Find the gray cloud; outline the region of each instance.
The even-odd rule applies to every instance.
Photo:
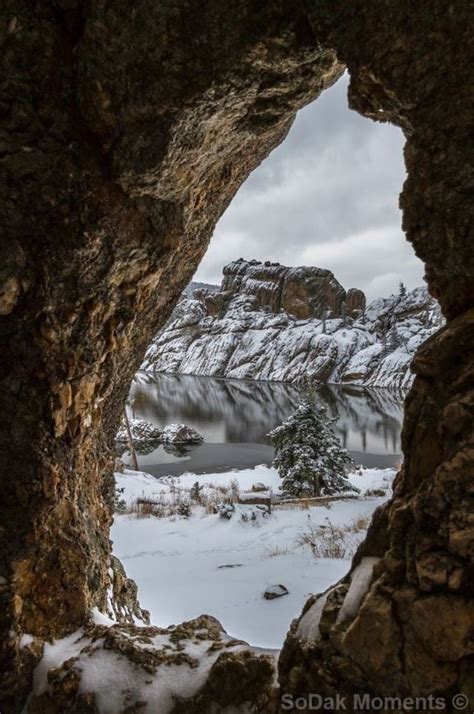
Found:
[[[346,75],[314,103],[300,111],[286,140],[254,172],[241,188],[217,226],[208,251],[196,274],[196,280],[219,283],[224,264],[239,257],[276,260],[287,265],[315,265],[331,269],[344,287],[361,287],[370,299],[397,291],[400,279],[410,288],[422,284],[423,266],[401,232],[401,214],[398,208],[398,198],[405,176],[402,152],[404,139],[400,130],[390,125],[374,123],[349,110],[346,97],[348,79]]]

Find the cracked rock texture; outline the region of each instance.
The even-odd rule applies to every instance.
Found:
[[[472,655],[473,309],[473,117],[474,5],[466,0],[411,1],[279,0],[200,1],[152,0],[3,0],[0,9],[0,377],[1,434],[0,565],[1,711],[19,712],[31,685],[32,668],[45,639],[63,638],[86,624],[92,607],[106,613],[110,587],[110,543],[113,443],[128,386],[154,333],[163,325],[201,258],[217,220],[246,176],[285,136],[297,110],[335,81],[347,65],[351,78],[349,104],[365,116],[401,125],[407,138],[405,157],[408,173],[401,197],[404,229],[418,256],[425,262],[429,290],[440,302],[448,323],[417,355],[403,438],[405,459],[391,503],[375,518],[363,551],[380,559],[352,621],[336,622],[340,598],[328,599],[320,622],[326,624],[322,645],[306,647],[293,631],[282,653],[279,676],[282,692],[347,691],[363,687],[377,693],[473,692]],[[249,707],[260,707],[254,677],[231,688],[237,702],[253,700]],[[93,711],[94,701],[70,704],[76,695],[74,673],[63,703],[67,711]],[[231,704],[202,701],[196,711],[223,711]],[[253,672],[265,690],[265,674],[240,663],[237,673]],[[212,692],[225,677],[225,666],[207,684]],[[22,646],[24,637],[33,639],[34,648]]]

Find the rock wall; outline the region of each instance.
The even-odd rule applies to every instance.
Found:
[[[374,300],[366,309],[364,293],[354,289],[346,292],[339,286],[338,295],[345,298],[338,310],[332,309],[320,290],[328,285],[328,274],[331,287],[339,285],[330,272],[317,268],[289,268],[242,262],[225,268],[221,291],[210,293],[200,290],[194,293],[194,299],[182,299],[165,327],[153,341],[146,353],[143,369],[151,371],[258,380],[293,381],[310,376],[314,381],[407,389],[413,380],[410,364],[418,347],[443,324],[438,304],[422,286],[404,295]],[[295,301],[290,304],[293,311],[285,309],[288,285],[295,294],[304,296],[295,309]],[[294,312],[302,312],[302,306],[314,314],[311,318],[299,319]],[[268,272],[278,271],[278,280],[274,282],[261,278]],[[309,294],[308,283],[313,287]]]
[[[20,711],[44,638],[62,637],[86,623],[91,606],[105,608],[108,589],[111,459],[110,447],[130,381],[149,344],[193,274],[217,220],[246,176],[285,136],[297,110],[337,79],[346,64],[351,76],[349,104],[364,116],[401,125],[407,138],[405,156],[408,173],[401,199],[405,234],[425,264],[430,293],[440,301],[448,325],[421,349],[415,361],[417,376],[409,398],[404,435],[405,462],[391,503],[375,518],[362,554],[379,559],[361,603],[339,627],[337,619],[347,582],[327,601],[321,621],[325,623],[323,647],[305,646],[294,631],[280,658],[280,691],[307,694],[309,690],[419,693],[472,694],[472,504],[474,399],[471,368],[474,338],[473,245],[474,205],[472,201],[474,92],[472,86],[474,6],[465,0],[434,0],[429,3],[354,0],[201,2],[97,0],[4,0],[0,9],[0,224],[1,456],[0,553],[1,709],[6,712]],[[239,666],[223,676],[244,702]],[[215,680],[205,700],[208,711],[219,711],[219,689]],[[35,648],[24,647],[23,634],[34,638]],[[118,681],[110,669],[111,688]]]
[[[474,59],[474,43],[465,26],[474,20],[474,7],[466,2],[417,4],[381,0],[373,3],[324,3],[312,6],[312,28],[324,28],[351,72],[350,105],[368,117],[393,122],[402,127],[408,140],[404,150],[408,174],[400,200],[403,211],[403,227],[418,256],[424,260],[430,293],[439,300],[448,323],[419,349],[413,364],[416,377],[407,401],[402,440],[405,461],[395,483],[393,499],[374,517],[367,538],[354,561],[350,574],[317,604],[307,603],[313,614],[293,624],[280,658],[279,674],[282,693],[307,696],[309,692],[347,695],[346,711],[354,710],[352,694],[364,692],[370,695],[427,696],[434,693],[444,699],[446,712],[456,710],[455,694],[463,693],[462,706],[474,708],[472,549],[472,512],[474,396],[471,367],[474,339],[472,220],[474,208],[466,199],[474,162],[468,115],[474,108],[474,95],[466,62]],[[344,607],[352,585],[351,607]]]
[[[238,2],[229,6],[217,0],[202,2],[96,0],[89,4],[74,0],[5,0],[0,9],[0,406],[2,413],[0,444],[1,489],[0,508],[0,659],[2,712],[18,711],[31,678],[32,654],[20,646],[23,632],[37,641],[66,635],[86,623],[92,608],[108,611],[113,454],[111,449],[130,382],[153,335],[167,319],[175,303],[195,271],[218,218],[250,171],[284,138],[298,110],[336,80],[344,69],[333,51],[315,44],[302,9],[279,3]]]

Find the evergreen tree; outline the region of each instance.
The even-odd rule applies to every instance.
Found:
[[[404,298],[407,296],[407,291],[406,287],[402,281],[400,281],[399,286],[399,297],[403,299]]]
[[[388,347],[390,353],[394,351],[402,345],[402,340],[394,323],[389,333],[388,340]]]
[[[312,399],[305,399],[294,414],[281,425],[272,431],[269,435],[275,448],[275,457],[273,463],[283,481],[283,490],[297,497],[329,495],[350,491],[356,491],[347,478],[347,467],[352,461],[346,449],[342,447],[333,427],[337,419],[329,417],[324,407],[318,406]]]

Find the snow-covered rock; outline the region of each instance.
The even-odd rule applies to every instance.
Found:
[[[167,426],[162,430],[151,423],[144,420],[130,419],[129,422],[132,439],[135,448],[138,453],[143,454],[149,453],[162,443],[165,450],[174,453],[182,451],[186,451],[186,446],[189,446],[202,443],[205,439],[194,429],[184,424],[171,424]],[[128,436],[126,427],[123,422],[116,436],[115,441],[119,447],[126,447],[128,443]]]
[[[257,483],[253,484],[252,483],[251,491],[255,493],[258,493],[267,492],[268,490],[266,485],[260,482]]]
[[[351,290],[346,293],[328,270],[318,279],[308,271],[321,271],[317,268],[288,268],[241,261],[224,269],[225,275],[220,292],[195,291],[193,299],[183,298],[165,329],[159,333],[148,350],[142,368],[150,371],[257,380],[295,381],[303,377],[311,377],[318,381],[382,387],[408,387],[412,380],[410,364],[417,347],[442,325],[440,307],[423,286],[406,294],[377,299],[364,308],[363,292]],[[285,294],[287,310],[280,307]],[[275,273],[275,282],[270,281],[269,271]],[[310,316],[303,319],[298,316],[309,312]],[[256,280],[262,273],[266,280]]]
[[[162,434],[161,430],[153,424],[144,420],[136,419],[129,419],[130,429],[133,441],[137,443],[143,443],[159,441]],[[115,438],[116,442],[121,443],[126,443],[128,440],[127,430],[125,424],[122,423]]]
[[[272,600],[289,594],[288,589],[284,585],[279,584],[273,585],[268,587],[265,591],[263,597],[267,600]]]
[[[184,424],[170,424],[164,428],[161,438],[164,444],[178,445],[183,444],[196,444],[200,443],[205,439],[194,429]]]
[[[377,557],[364,557],[351,573],[351,580],[350,585],[342,606],[338,613],[337,622],[343,622],[356,617],[363,599],[367,593],[372,579],[374,566],[381,559]]]
[[[226,634],[219,622],[213,616],[203,615],[166,628],[154,627],[121,626],[95,609],[91,614],[91,623],[61,639],[45,643],[39,661],[34,642],[26,642],[27,651],[24,655],[36,663],[28,707],[29,711],[84,712],[99,712],[103,714],[138,711],[167,714],[178,711],[201,712],[246,712],[245,692],[258,681],[262,703],[269,700],[274,686],[275,660],[274,653],[250,646]],[[231,693],[223,695],[223,689]]]

